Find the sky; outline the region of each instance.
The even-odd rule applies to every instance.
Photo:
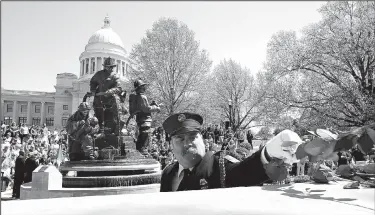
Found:
[[[10,90],[25,90],[55,92],[56,74],[63,73],[75,73],[78,77],[80,68],[79,57],[92,34],[103,26],[104,17],[108,14],[111,20],[111,27],[121,38],[128,54],[134,45],[140,42],[147,30],[152,28],[152,24],[162,17],[168,17],[175,18],[184,23],[195,32],[195,39],[200,42],[200,48],[208,50],[210,58],[213,62],[212,69],[222,60],[231,58],[250,70],[254,74],[261,69],[266,59],[267,44],[273,35],[282,30],[291,30],[299,32],[306,26],[319,21],[321,16],[318,10],[324,2],[274,2],[270,1],[262,2],[243,1],[235,2],[224,1],[212,2],[142,2],[138,1],[95,2],[86,1],[80,2],[67,1],[55,2],[13,2],[8,1],[2,2],[1,13],[1,87]]]

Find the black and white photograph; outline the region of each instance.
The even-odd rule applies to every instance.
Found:
[[[1,104],[0,109],[1,131],[1,215],[82,215],[134,215],[233,215],[373,215],[375,211],[375,1],[8,1],[1,1]]]

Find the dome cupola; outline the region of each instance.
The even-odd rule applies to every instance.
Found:
[[[105,43],[114,45],[124,48],[122,41],[118,34],[115,32],[113,30],[110,25],[111,22],[108,16],[109,15],[107,15],[104,20],[104,24],[102,28],[95,32],[90,38],[88,42],[88,46],[91,44],[101,43]]]

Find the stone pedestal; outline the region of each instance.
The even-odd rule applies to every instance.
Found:
[[[58,169],[54,166],[50,165],[51,166],[45,165],[41,165],[35,169],[32,174],[32,182],[26,184],[21,187],[20,199],[37,199],[50,198],[50,190],[57,190],[62,189],[62,176]]]
[[[133,138],[130,136],[121,136],[117,138],[109,137],[103,140],[114,142],[106,142],[105,144],[112,146],[113,150],[107,147],[101,149],[95,144],[100,150],[98,160],[93,160],[71,161],[63,163],[60,167],[61,172],[65,173],[74,172],[71,177],[64,173],[63,182],[62,183],[64,188],[98,188],[109,187],[107,188],[134,186],[142,186],[160,183],[161,175],[161,166],[159,162],[152,158],[147,158],[138,151],[136,149],[136,145]]]
[[[50,190],[53,189],[61,189],[62,187],[62,176],[58,169],[54,166],[41,165],[35,169],[32,174],[32,191]]]

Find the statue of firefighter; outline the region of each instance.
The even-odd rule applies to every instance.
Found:
[[[89,160],[93,160],[96,159],[94,155],[94,139],[99,130],[98,119],[95,117],[90,115],[90,107],[88,103],[84,101],[79,106],[77,111],[73,115],[69,117],[67,121],[66,128],[68,134],[68,138],[69,144],[68,149],[69,157],[70,161]]]
[[[99,138],[105,134],[113,134],[119,137],[120,133],[120,116],[119,110],[121,109],[120,104],[120,96],[123,91],[120,86],[119,77],[117,73],[112,69],[118,65],[116,65],[114,59],[110,58],[106,58],[103,64],[104,69],[99,71],[94,74],[90,81],[90,91],[85,95],[94,97],[93,103],[95,115],[97,117],[100,129],[100,133]]]
[[[126,127],[132,117],[136,116],[136,120],[139,131],[139,133],[136,144],[136,149],[144,155],[149,156],[147,148],[149,144],[149,139],[151,124],[152,120],[151,115],[152,112],[160,112],[160,107],[154,101],[149,105],[148,100],[145,94],[146,86],[147,84],[140,80],[136,80],[134,83],[134,89],[136,93],[134,94],[130,94],[129,99],[129,113],[130,115],[128,120],[126,123]]]

